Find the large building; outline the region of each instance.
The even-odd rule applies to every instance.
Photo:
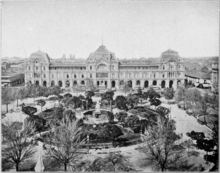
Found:
[[[28,83],[43,85],[48,86],[58,85],[62,87],[71,87],[75,85],[84,86],[89,82],[90,82],[99,87],[101,86],[107,88],[121,88],[125,83],[129,83],[134,88],[138,87],[145,88],[152,86],[157,86],[162,88],[169,87],[177,88],[179,82],[184,83],[185,73],[184,63],[178,53],[169,49],[161,54],[161,56],[157,58],[124,59],[118,60],[114,53],[109,51],[104,45],[101,45],[95,52],[91,53],[87,59],[76,59],[72,57],[71,59],[51,59],[48,54],[40,51],[31,54],[25,64],[25,82]]]

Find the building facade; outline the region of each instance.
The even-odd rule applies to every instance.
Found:
[[[90,82],[99,87],[101,86],[107,88],[121,88],[126,83],[130,84],[134,88],[138,87],[145,88],[152,86],[156,86],[161,88],[170,87],[177,88],[179,82],[184,83],[185,74],[185,70],[183,62],[177,52],[170,50],[163,52],[160,57],[154,58],[124,59],[121,60],[117,59],[114,53],[109,51],[104,45],[101,45],[95,52],[91,53],[87,59],[77,59],[73,58],[69,59],[51,59],[47,54],[40,51],[31,54],[30,58],[25,63],[25,82],[28,83],[50,86],[58,85],[61,87],[72,87],[76,85],[83,86],[87,85]]]
[[[16,73],[6,72],[2,72],[1,81],[2,86],[18,86],[24,84],[25,78],[23,73]]]

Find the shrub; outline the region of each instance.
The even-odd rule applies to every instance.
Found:
[[[7,171],[13,168],[13,163],[8,162],[6,159],[2,159],[2,171]]]
[[[43,161],[44,167],[45,167],[44,171],[63,171],[63,170],[62,166],[63,167],[62,163],[61,163],[54,159],[47,157],[49,158],[45,158]]]
[[[174,91],[173,88],[166,88],[164,91],[164,93],[165,99],[169,100],[173,99],[174,95]]]
[[[21,163],[19,171],[36,171],[34,169],[36,165],[36,164],[37,163],[32,160],[28,160],[26,161],[22,163]]]

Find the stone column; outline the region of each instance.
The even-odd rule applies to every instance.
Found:
[[[151,87],[153,83],[153,80],[152,79],[148,80],[149,82],[148,87]]]
[[[107,88],[110,89],[111,89],[111,80],[109,80],[111,79],[107,80]]]
[[[120,83],[120,80],[116,80],[116,89],[119,89],[120,84],[119,86]]]
[[[161,87],[161,80],[157,80],[157,87]]]
[[[69,80],[70,84],[70,87],[68,88],[72,88],[73,86],[73,80]]]
[[[136,79],[132,80],[132,88],[135,89],[136,85],[136,80],[134,80]]]
[[[66,87],[66,81],[64,80],[62,80],[62,87]]]
[[[173,80],[173,86],[172,86],[175,91],[177,88],[177,80]]]
[[[165,88],[169,88],[169,80],[165,80]]]

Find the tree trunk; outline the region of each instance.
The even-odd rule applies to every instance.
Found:
[[[8,114],[8,104],[6,104],[6,111]]]
[[[67,165],[68,164],[64,163],[64,171],[67,171]]]
[[[19,163],[16,163],[16,171],[19,171]]]
[[[112,101],[110,99],[110,111],[112,114]]]

